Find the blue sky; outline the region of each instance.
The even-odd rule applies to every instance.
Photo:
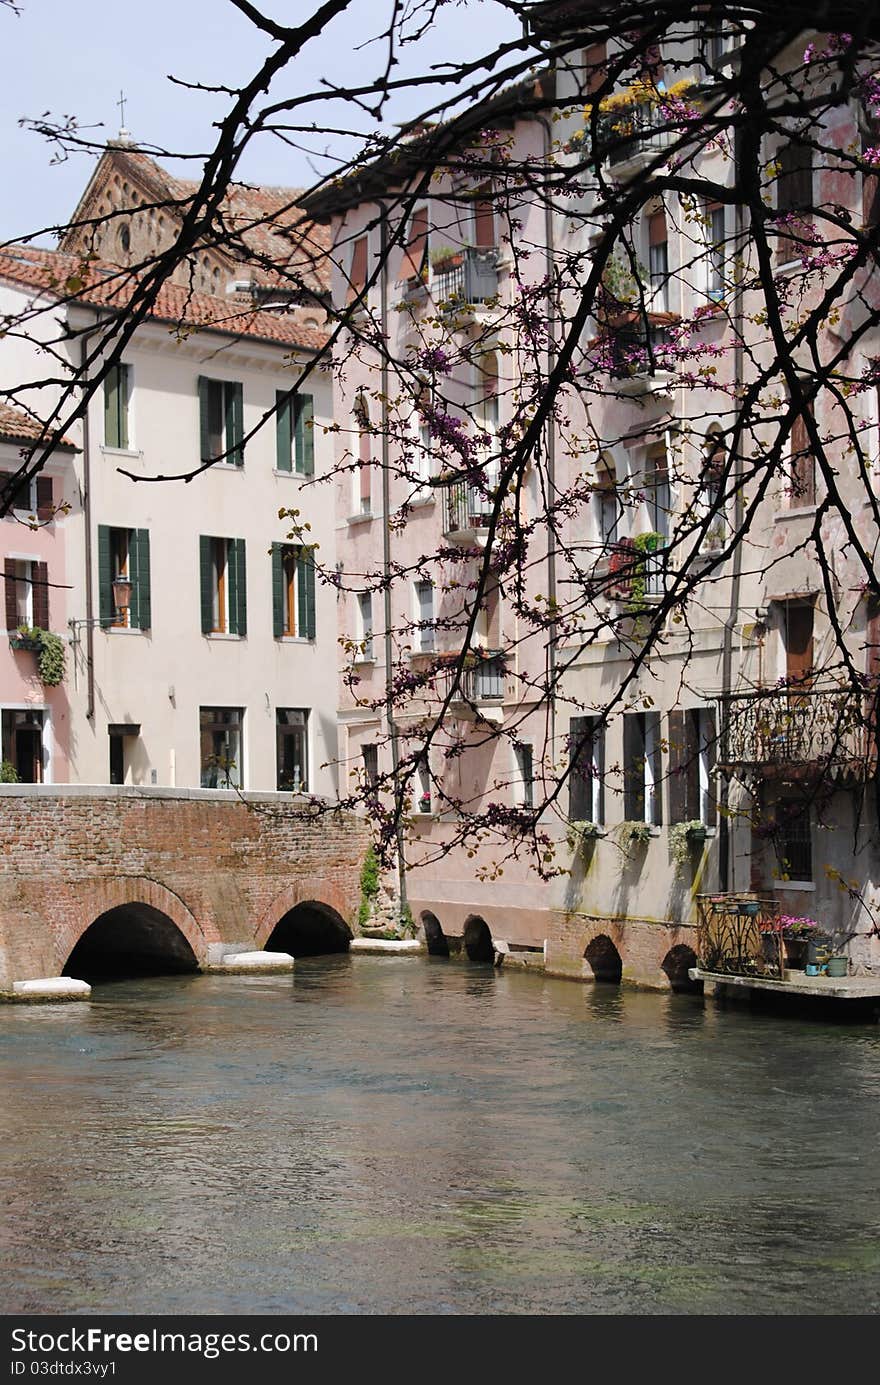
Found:
[[[0,203],[0,240],[35,232],[69,218],[94,166],[94,156],[78,153],[59,163],[44,138],[18,125],[24,117],[74,117],[98,141],[118,133],[120,88],[127,97],[125,121],[135,140],[184,153],[204,153],[213,142],[212,122],[224,115],[232,99],[221,94],[188,90],[168,80],[170,74],[190,82],[237,85],[255,72],[272,45],[226,0],[151,0],[147,3],[114,3],[110,0],[17,0],[19,15],[0,6],[0,49],[5,77],[0,87],[0,141],[6,197]],[[386,0],[355,0],[350,9],[275,82],[272,98],[316,91],[325,77],[337,83],[358,82],[384,64],[384,50],[375,45],[356,48],[380,28],[390,7]],[[428,70],[432,64],[472,58],[503,40],[519,38],[518,26],[495,0],[453,0],[420,42],[401,52],[400,76]],[[241,166],[241,177],[268,184],[309,185],[329,166],[268,135],[249,150]],[[317,8],[317,1],[264,0],[264,8],[281,23],[300,23]],[[407,119],[421,111],[426,97],[407,92],[388,113],[391,120]],[[327,101],[309,113],[309,118],[327,124],[340,116]],[[200,163],[165,161],[183,176],[198,177]],[[361,111],[357,127],[367,132],[376,123]],[[293,142],[318,147],[326,140],[296,136]],[[344,117],[349,128],[354,115],[349,108]]]

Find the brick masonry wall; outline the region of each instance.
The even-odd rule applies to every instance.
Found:
[[[251,942],[260,949],[281,917],[299,902],[314,901],[333,907],[353,930],[360,896],[360,867],[370,836],[366,822],[352,814],[313,812],[281,795],[244,795],[242,800],[204,790],[182,792],[120,788],[3,786],[0,790],[0,988],[9,988],[12,981],[59,975],[78,939],[102,912],[127,903],[146,903],[166,914],[182,931],[201,962],[211,944]]]
[[[611,940],[621,956],[623,981],[651,988],[669,989],[669,981],[663,969],[663,962],[674,947],[684,946],[696,950],[696,929],[688,926],[672,926],[636,919],[621,920],[553,911],[548,914],[548,932],[546,944],[546,968],[548,973],[580,980],[592,980],[593,972],[583,956],[591,942],[603,935]]]

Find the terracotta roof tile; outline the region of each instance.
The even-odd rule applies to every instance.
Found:
[[[84,265],[80,257],[64,252],[26,247],[0,250],[0,278],[48,293],[64,302],[124,311],[136,286],[135,271],[97,260]],[[191,291],[175,283],[166,283],[159,291],[150,318],[192,330],[204,329],[221,332],[233,337],[248,337],[313,351],[321,349],[327,341],[327,334],[317,329],[305,327],[280,313],[249,307],[234,297],[220,297]]]
[[[0,441],[23,442],[38,441],[46,431],[44,425],[24,412],[0,400]],[[65,437],[56,445],[73,448],[75,444]]]

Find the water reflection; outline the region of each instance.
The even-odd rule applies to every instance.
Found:
[[[768,1300],[817,1312],[868,1312],[878,1307],[876,1144],[879,1133],[880,1039],[877,1029],[849,1029],[705,1008],[690,998],[573,985],[479,965],[339,955],[303,961],[293,977],[181,977],[116,983],[97,990],[91,1007],[0,1008],[0,1074],[4,1131],[0,1183],[6,1214],[0,1238],[0,1280],[6,1312],[49,1312],[762,1312]]]

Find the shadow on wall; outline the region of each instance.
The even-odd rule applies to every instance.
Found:
[[[619,985],[622,977],[622,959],[616,946],[607,935],[601,934],[592,940],[584,952],[584,958],[593,973],[594,981]]]
[[[429,911],[423,911],[420,916],[420,921],[424,934],[428,955],[448,958],[450,953],[449,944],[443,931],[440,922],[434,914]]]
[[[89,981],[198,971],[197,959],[187,940],[174,923],[160,911],[141,902],[116,907],[99,916],[82,935],[65,964],[63,975]]]
[[[286,952],[297,958],[348,951],[352,935],[342,917],[331,907],[316,901],[308,901],[299,904],[285,914],[274,927],[264,946],[264,950]]]
[[[466,919],[463,932],[463,942],[468,959],[473,962],[494,962],[494,949],[490,929],[486,923],[481,917],[472,915]]]

